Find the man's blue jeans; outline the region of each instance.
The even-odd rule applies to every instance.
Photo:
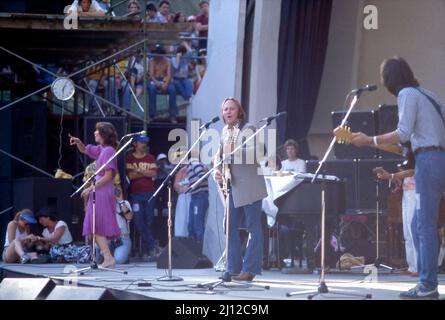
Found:
[[[153,194],[153,192],[145,192],[141,193],[134,193],[130,194],[130,200],[132,207],[134,215],[134,222],[135,226],[142,238],[141,248],[143,254],[150,254],[150,252],[154,247],[153,231],[152,228],[154,215],[155,199],[149,202],[148,201]]]
[[[228,272],[232,275],[238,275],[241,271],[256,274],[254,275],[261,274],[263,247],[263,235],[261,219],[262,211],[261,212],[262,200],[259,200],[251,204],[236,208],[235,209],[232,194],[230,192],[229,231],[228,266]],[[239,229],[241,226],[243,215],[244,215],[245,226],[249,233],[249,237],[243,260]]]
[[[148,87],[149,95],[149,114],[151,118],[155,117],[156,113],[157,94],[162,92],[156,89],[156,85],[155,84],[151,82]],[[167,88],[167,92],[169,96],[169,109],[170,117],[176,117],[177,115],[176,91],[174,83],[170,83]]]
[[[437,275],[438,263],[438,253],[439,249],[438,240],[438,232],[437,228],[439,205],[442,194],[445,190],[445,152],[437,151],[428,151],[417,154],[415,158],[416,162],[415,172],[416,194],[416,209],[412,223],[413,242],[417,253],[417,264],[420,283],[428,290],[436,288],[438,283]]]
[[[209,206],[208,196],[208,192],[204,191],[196,194],[192,194],[190,203],[189,212],[189,217],[188,228],[189,236],[193,237],[198,241],[202,243],[203,242],[205,227],[205,219],[207,210]]]

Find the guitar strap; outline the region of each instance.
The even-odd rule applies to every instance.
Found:
[[[415,89],[417,90],[427,98],[431,103],[432,104],[442,120],[442,122],[444,125],[445,127],[445,120],[443,116],[441,111],[441,107],[437,102],[437,101],[422,91],[417,87]]]

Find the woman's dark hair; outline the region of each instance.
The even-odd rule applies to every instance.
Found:
[[[402,58],[395,55],[394,57],[384,60],[381,65],[380,70],[381,80],[383,84],[390,93],[397,97],[399,92],[403,89],[409,87],[418,87],[419,83],[415,77],[410,67],[406,61]]]
[[[187,50],[185,46],[183,45],[179,45],[176,51],[178,53],[182,53],[183,55],[187,53]]]
[[[48,217],[51,221],[55,222],[59,220],[56,213],[53,208],[47,207],[43,207],[45,208],[41,208],[37,213],[36,216],[37,220],[39,217]]]
[[[114,126],[111,123],[107,122],[99,122],[97,123],[96,124],[96,128],[103,139],[104,141],[104,145],[109,146],[111,146],[116,149],[118,144],[117,141],[117,133]]]
[[[182,16],[186,17],[181,13],[183,12],[177,12],[174,17],[173,20],[173,22],[179,22],[179,18]]]

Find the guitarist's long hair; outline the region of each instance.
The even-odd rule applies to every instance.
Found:
[[[410,67],[406,61],[402,58],[398,56],[394,56],[394,57],[384,60],[381,65],[380,69],[381,81],[388,91],[392,94],[397,97],[399,92],[403,89],[407,87],[418,87],[419,83],[415,77]]]

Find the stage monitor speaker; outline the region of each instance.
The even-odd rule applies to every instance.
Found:
[[[56,285],[52,280],[45,278],[4,278],[0,285],[0,300],[44,300],[50,293]]]
[[[76,212],[76,215],[73,215],[72,208],[72,200],[69,196],[73,193],[72,182],[69,180],[63,179],[41,178],[22,178],[13,180],[13,199],[14,213],[24,208],[28,208],[36,212],[41,209],[47,207],[55,211],[59,219],[66,222],[75,241],[81,240],[80,229],[80,224],[84,221],[81,216],[84,212]]]
[[[56,286],[47,297],[46,300],[117,300],[115,296],[108,290],[104,288],[81,287],[77,286]]]
[[[172,240],[172,268],[181,269],[191,269],[210,268],[214,265],[207,257],[201,253],[201,244],[194,240],[190,238],[180,237],[174,237]],[[168,269],[168,245],[163,250],[158,257],[157,262],[157,268]]]
[[[349,126],[353,132],[362,132],[370,136],[374,136],[377,132],[376,113],[374,110],[357,110],[350,113],[346,126]],[[336,143],[334,146],[334,153],[337,159],[346,159],[373,158],[377,157],[377,149],[370,147],[358,147],[348,144],[342,144]],[[332,121],[334,129],[340,125],[342,120],[346,114],[346,111],[336,111],[332,113]]]
[[[352,159],[340,159],[338,160],[329,160],[325,162],[324,167],[324,171],[326,175],[333,175],[337,177],[345,182],[345,188],[346,198],[345,207],[346,211],[353,211],[357,209],[357,177],[356,179],[357,171],[357,164],[356,160]],[[306,161],[307,173],[314,173],[318,167],[320,161],[312,160]],[[324,174],[321,170],[319,174]]]
[[[376,176],[372,170],[376,167],[381,167],[391,173],[397,172],[397,164],[401,162],[400,159],[359,159],[357,162],[358,172],[357,176],[358,208],[361,210],[375,212],[376,208]],[[379,210],[386,210],[387,207],[388,195],[390,191],[387,180],[379,180]]]
[[[379,135],[394,131],[397,127],[398,121],[398,109],[397,105],[379,105],[378,116],[378,133]],[[381,158],[390,159],[402,158],[402,156],[384,151],[378,150],[379,155]]]

